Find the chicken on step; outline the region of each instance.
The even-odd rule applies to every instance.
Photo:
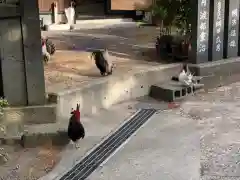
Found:
[[[69,120],[68,131],[68,137],[75,143],[76,147],[77,149],[78,147],[78,142],[82,137],[82,140],[85,136],[85,130],[81,122],[80,121],[80,106],[78,103],[75,111],[74,109],[71,113],[71,116]]]

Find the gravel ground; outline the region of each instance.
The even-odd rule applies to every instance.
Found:
[[[52,147],[50,144],[43,147],[40,147],[32,149],[24,149],[20,147],[14,146],[3,146],[0,153],[7,155],[8,160],[7,163],[1,165],[0,168],[0,179],[3,180],[36,180],[52,170],[59,161],[61,157],[60,158],[59,154],[61,150],[60,148]]]
[[[95,65],[94,61],[90,59],[90,55],[89,48],[102,48],[107,47],[109,50],[112,58],[117,67],[113,74],[120,74],[131,71],[137,68],[155,66],[163,63],[158,60],[156,56],[154,43],[156,37],[159,33],[159,29],[155,27],[149,27],[137,28],[133,27],[122,30],[124,28],[103,29],[99,29],[84,31],[86,30],[67,32],[42,32],[43,36],[46,36],[53,41],[56,46],[57,51],[56,51],[48,65],[45,65],[45,79],[47,92],[54,92],[55,89],[61,90],[62,89],[67,89],[79,86],[84,82],[89,82],[93,80],[96,80],[101,77],[99,72]]]

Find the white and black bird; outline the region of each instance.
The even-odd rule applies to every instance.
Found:
[[[181,82],[182,83],[185,85],[189,86],[193,84],[193,76],[189,69],[187,65],[183,65],[183,68],[177,77],[173,77],[172,80]]]
[[[109,75],[111,75],[113,71],[114,65],[112,62],[112,61],[107,49],[102,50],[104,51],[100,50],[95,50],[92,52],[91,59],[92,57],[95,61],[95,63],[98,69],[99,69],[102,76]]]

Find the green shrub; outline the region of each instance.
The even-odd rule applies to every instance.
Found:
[[[0,108],[3,108],[9,106],[9,104],[7,100],[1,97],[0,100]]]

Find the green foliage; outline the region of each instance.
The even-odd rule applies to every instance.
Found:
[[[163,20],[167,17],[168,13],[167,9],[165,7],[157,5],[158,4],[156,4],[152,6],[152,15],[158,17],[162,20]]]
[[[7,100],[1,97],[0,100],[0,108],[3,108],[9,106],[9,104]]]
[[[184,30],[188,30],[189,28],[189,22],[191,11],[191,7],[190,0],[156,0],[155,4],[153,4],[151,8],[152,10],[153,15],[163,21],[163,24],[166,26],[171,26],[173,25],[179,28]]]
[[[174,20],[174,24],[178,27],[187,31],[189,30],[190,18],[191,11],[191,7],[190,0],[182,0],[178,9],[176,16]]]

